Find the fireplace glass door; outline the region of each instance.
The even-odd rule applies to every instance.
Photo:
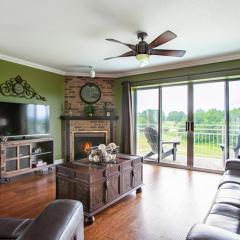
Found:
[[[78,160],[86,158],[88,155],[88,150],[92,147],[97,146],[100,144],[106,144],[106,140],[107,132],[103,131],[90,131],[86,132],[82,131],[84,132],[75,132],[74,135],[74,160]]]

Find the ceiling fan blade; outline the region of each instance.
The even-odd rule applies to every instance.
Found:
[[[172,40],[178,36],[174,33],[168,30],[169,31],[167,31],[163,33],[154,40],[149,44],[149,49],[152,49],[169,41]]]
[[[134,51],[135,51],[136,47],[136,46],[131,44],[125,43],[122,42],[114,39],[109,39],[109,38],[105,40],[109,41],[119,43],[124,45],[128,47]]]
[[[151,49],[150,51],[150,55],[160,55],[164,56],[179,57],[183,57],[185,55],[186,51],[184,50],[173,50],[157,49]]]
[[[130,51],[128,52],[127,52],[121,55],[114,57],[105,58],[104,60],[107,60],[115,58],[124,57],[135,56],[136,54],[136,52],[134,51]]]

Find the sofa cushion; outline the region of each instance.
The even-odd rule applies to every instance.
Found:
[[[223,176],[220,182],[219,187],[225,183],[235,183],[240,184],[240,171],[238,170],[229,170],[225,171]]]
[[[209,214],[217,214],[219,215],[231,217],[236,219],[240,220],[240,208],[238,208],[238,207],[227,204],[223,204],[219,203],[220,204],[213,204],[213,205]]]
[[[214,204],[205,222],[206,224],[217,227],[239,234],[240,228],[240,208],[226,204]]]
[[[222,188],[218,190],[215,200],[215,203],[223,203],[238,207],[240,208],[240,191],[235,189],[222,189]]]
[[[222,184],[219,188],[220,189],[232,189],[240,191],[240,184],[234,183],[226,182]]]
[[[23,233],[23,232],[29,225],[29,224],[33,221],[29,219],[25,219],[7,218],[0,218],[0,239],[15,239]]]
[[[206,224],[202,224],[198,223],[200,224],[195,224],[191,229],[187,236],[186,240],[240,240],[240,235],[218,227],[212,226],[210,226]]]

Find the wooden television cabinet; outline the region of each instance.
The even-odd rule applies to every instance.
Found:
[[[51,168],[54,162],[54,158],[53,145],[54,143],[52,138],[36,138],[38,139],[18,140],[12,140],[0,144],[0,182],[8,182],[10,178],[23,174],[35,171],[40,171],[46,168]],[[34,165],[34,163],[39,161],[46,162],[46,165],[38,166]]]

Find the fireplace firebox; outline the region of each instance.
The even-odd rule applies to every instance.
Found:
[[[94,146],[98,146],[100,144],[106,144],[107,132],[105,131],[83,131],[81,132],[75,132],[74,135],[74,160],[79,160],[87,157],[88,149]]]

